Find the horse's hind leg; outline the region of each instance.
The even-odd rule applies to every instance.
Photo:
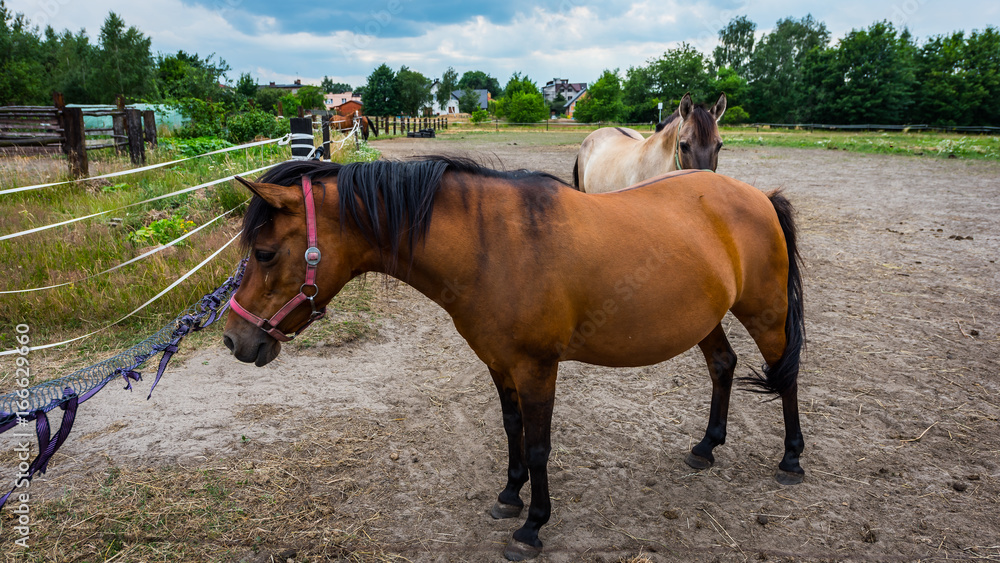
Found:
[[[804,448],[804,439],[801,431],[797,393],[798,354],[787,346],[788,339],[785,329],[785,319],[775,314],[762,313],[753,315],[734,309],[733,312],[746,328],[758,347],[766,363],[763,377],[749,377],[744,380],[757,387],[758,391],[766,393],[777,393],[782,400],[783,418],[785,427],[784,454],[774,478],[783,485],[800,484],[805,476],[799,460]]]
[[[725,443],[728,412],[734,372],[738,360],[720,323],[713,330],[699,345],[705,357],[712,380],[713,387],[708,425],[704,438],[693,448],[685,460],[688,465],[696,469],[706,469],[714,463],[713,449],[717,446]]]
[[[508,441],[508,452],[509,458],[507,483],[490,512],[493,518],[497,519],[517,517],[523,509],[524,504],[519,495],[520,490],[528,480],[528,472],[524,457],[523,438],[523,421],[515,387],[513,381],[508,377],[491,369],[490,372],[498,391],[503,417],[503,422]]]

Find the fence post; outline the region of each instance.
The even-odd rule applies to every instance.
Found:
[[[85,141],[85,133],[82,108],[64,108],[62,122],[64,132],[64,143],[68,157],[70,175],[76,178],[89,176],[89,171]]]
[[[331,148],[330,150],[330,127],[329,120],[323,118],[321,127],[322,133],[323,147],[322,151],[323,153],[323,157],[330,161]]]
[[[120,155],[123,151],[123,147],[127,144],[126,135],[126,128],[124,111],[125,109],[125,101],[123,95],[118,95],[116,98],[117,113],[112,116],[113,128],[113,135],[112,140],[116,154]]]
[[[154,151],[157,147],[157,133],[155,119],[155,112],[151,110],[142,111],[142,117],[145,141],[149,143],[149,148]]]
[[[134,109],[127,109],[125,112],[125,118],[128,137],[128,150],[132,163],[138,165],[145,165],[145,145],[143,137],[142,115],[140,110]]]
[[[305,160],[309,155],[313,148],[313,137],[311,120],[307,118],[290,118],[290,131],[292,134],[291,146],[292,160]],[[308,137],[296,138],[298,134],[309,136]]]

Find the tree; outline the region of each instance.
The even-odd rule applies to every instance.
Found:
[[[758,42],[754,50],[744,76],[748,81],[747,98],[743,105],[754,119],[761,121],[798,121],[806,115],[809,109],[806,105],[807,90],[802,77],[803,63],[807,54],[814,48],[823,48],[829,43],[830,34],[825,25],[808,15],[800,20],[788,18],[779,21],[773,31]]]
[[[485,89],[489,91],[493,98],[499,98],[501,91],[500,85],[498,80],[490,75],[480,71],[466,71],[462,76],[458,83],[458,89]]]
[[[280,97],[281,106],[283,111],[283,116],[287,118],[296,117],[298,116],[298,109],[302,105],[298,97],[290,92]]]
[[[395,73],[384,62],[368,76],[362,97],[367,115],[380,116],[396,115],[399,113],[398,104],[394,89]]]
[[[604,71],[599,79],[590,86],[587,97],[577,103],[574,113],[574,118],[578,121],[590,123],[599,122],[623,122],[626,116],[626,110],[623,100],[623,92],[620,78],[618,74],[618,69]]]
[[[704,100],[714,93],[709,61],[704,55],[685,42],[679,47],[667,50],[661,57],[649,61],[647,69],[649,84],[652,96],[664,101],[667,106],[676,106],[685,93],[690,93],[693,100]]]
[[[196,54],[188,54],[182,50],[173,55],[158,55],[156,65],[157,87],[161,98],[171,100],[186,98],[208,99],[219,97],[219,81],[230,69],[229,65],[221,59],[217,62],[213,62],[214,53],[202,59]]]
[[[728,67],[738,74],[743,70],[750,61],[753,51],[756,28],[756,24],[745,16],[740,16],[732,19],[719,33],[720,44],[713,52],[714,63],[716,68]]]
[[[322,107],[324,103],[324,96],[323,92],[319,87],[308,85],[298,89],[296,95],[302,107],[309,110]]]
[[[348,83],[335,82],[325,75],[320,86],[324,93],[341,93],[351,91],[352,87]]]
[[[94,103],[98,100],[94,91],[94,69],[97,59],[97,48],[91,44],[88,37],[82,29],[75,35],[65,29],[60,35],[54,37],[47,49],[54,53],[53,62],[50,70],[52,78],[51,85],[53,90],[63,93],[66,101],[70,103]]]
[[[412,116],[420,115],[421,111],[432,99],[432,95],[430,91],[431,81],[422,74],[403,65],[397,73],[394,83],[394,94],[400,111],[404,114]]]
[[[259,87],[256,80],[248,73],[241,73],[236,84],[236,92],[247,99],[255,99],[257,95]]]
[[[875,22],[867,30],[853,30],[839,42],[836,48],[815,49],[807,55],[804,66],[805,81],[809,88],[810,97],[806,105],[814,109],[815,119],[829,122],[855,124],[862,123],[905,123],[910,119],[913,102],[915,46],[907,29],[898,34],[890,22]]]
[[[153,74],[153,60],[150,52],[151,40],[134,26],[126,29],[124,21],[114,12],[109,12],[100,31],[99,40],[99,63],[96,68],[95,81],[99,92],[98,101],[106,103],[112,103],[116,95],[120,94],[131,100],[141,99],[149,90],[150,80]]]
[[[505,98],[506,102],[505,107],[505,115],[508,121],[515,123],[531,123],[544,120],[549,117],[549,111],[544,99],[540,93],[517,92],[510,98]]]
[[[480,104],[480,95],[475,91],[470,88],[466,88],[463,92],[462,96],[459,99],[459,111],[463,113],[474,113],[476,110],[481,109]]]
[[[995,101],[1000,95],[1000,34],[995,27],[990,26],[981,32],[975,30],[967,39],[961,30],[948,36],[931,37],[917,54],[915,74],[919,89],[915,92],[917,109],[917,120],[937,125],[1000,125],[1000,115]]]
[[[254,98],[258,107],[262,110],[277,115],[277,105],[279,100],[284,96],[284,92],[280,89],[267,87],[259,88]]]
[[[4,3],[0,0],[0,105],[18,105],[44,103],[47,92],[44,80],[46,72],[43,63],[41,41],[36,30],[30,29],[22,13],[12,14],[7,9]]]
[[[436,96],[437,106],[443,109],[447,107],[453,93],[458,87],[458,75],[454,68],[449,66],[447,70],[443,73],[438,85]]]

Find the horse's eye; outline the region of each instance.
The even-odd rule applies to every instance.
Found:
[[[275,257],[276,253],[262,250],[255,251],[255,256],[256,260],[260,263],[265,263],[270,261]]]
[[[688,152],[690,149],[689,143],[683,141],[679,143],[679,145],[682,151]]]
[[[717,145],[716,151],[720,151],[724,144],[724,143],[720,141]]]

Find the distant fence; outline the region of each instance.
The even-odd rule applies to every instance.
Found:
[[[0,147],[49,147],[59,149],[68,156],[70,173],[75,177],[87,176],[89,172],[87,151],[112,148],[119,153],[128,152],[133,164],[144,165],[146,142],[153,148],[157,146],[155,115],[153,111],[143,111],[125,106],[124,100],[120,95],[115,106],[92,107],[66,107],[62,94],[56,92],[53,96],[54,105],[50,107],[26,106],[14,106],[0,107]],[[86,129],[84,122],[85,117],[110,116],[112,120],[112,127]]]
[[[373,121],[381,134],[404,135],[408,133],[428,129],[442,130],[448,128],[449,124],[448,118],[444,117],[415,118],[395,117],[382,117],[366,116]]]

